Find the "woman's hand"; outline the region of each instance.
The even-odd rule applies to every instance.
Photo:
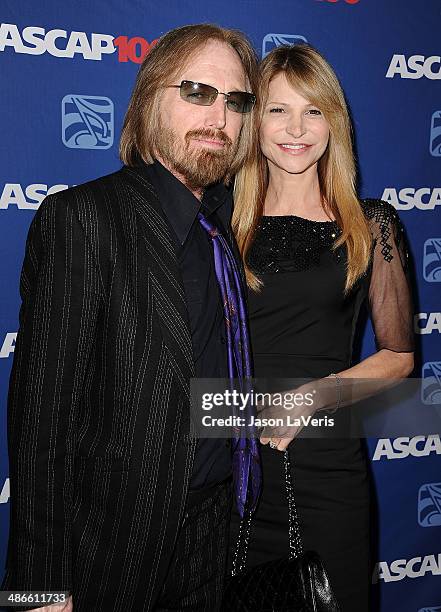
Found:
[[[287,391],[271,395],[271,401],[269,406],[257,406],[258,414],[257,418],[261,419],[263,427],[260,438],[261,444],[270,444],[271,447],[280,451],[284,451],[293,440],[300,432],[311,420],[320,408],[318,401],[316,399],[317,394],[311,383],[297,388],[292,391]],[[274,401],[277,397],[277,404],[274,406]]]
[[[302,406],[287,410],[285,401],[283,406],[274,406],[272,401],[270,407],[257,408],[259,417],[279,418],[283,420],[275,426],[264,427],[260,440],[262,444],[268,444],[280,451],[284,451],[291,442],[307,424],[304,419],[317,413],[317,417],[323,416],[322,411],[346,407],[387,390],[401,383],[413,369],[413,353],[399,353],[386,349],[382,349],[376,353],[366,358],[358,364],[338,373],[338,378],[334,375],[314,380],[303,385],[292,391],[273,395],[280,395],[285,399],[290,399],[297,394],[301,393],[305,398],[312,394],[313,400],[312,405],[307,406],[305,401]],[[300,424],[292,425],[295,418],[300,418]]]

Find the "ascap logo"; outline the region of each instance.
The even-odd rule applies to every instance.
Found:
[[[307,40],[304,36],[297,34],[283,34],[269,33],[263,38],[262,47],[262,59],[273,49],[279,46],[288,44],[289,45],[299,43],[307,42]]]
[[[429,238],[425,241],[423,249],[423,278],[428,282],[441,282],[441,238],[434,238]]]
[[[392,58],[386,74],[386,78],[394,78],[397,74],[400,78],[413,79],[419,79],[423,77],[433,80],[441,79],[441,56],[434,56],[426,57],[422,55],[416,55],[410,56],[407,60],[405,55],[399,54],[395,54]]]
[[[0,198],[0,209],[8,209],[9,206],[15,206],[19,209],[30,210],[36,210],[46,196],[66,189],[70,186],[63,184],[50,186],[46,184],[31,184],[23,188],[20,184],[12,183],[6,183],[3,188]]]
[[[429,150],[430,154],[434,157],[441,157],[441,111],[437,111],[432,114],[431,120],[430,133],[430,139]]]
[[[423,335],[430,334],[433,332],[441,333],[441,312],[426,313],[418,313],[414,315],[414,329],[415,333]]]
[[[91,33],[76,31],[69,32],[63,29],[53,29],[46,31],[44,27],[32,26],[25,27],[21,32],[15,24],[1,23],[0,28],[0,51],[10,48],[19,54],[40,55],[46,53],[59,58],[72,58],[77,55],[81,55],[84,60],[102,60],[103,56],[113,54],[118,49],[118,61],[141,63],[145,56],[156,43],[157,39],[149,43],[145,38],[138,36],[130,38],[123,36],[115,37],[109,34]]]
[[[418,188],[410,187],[406,187],[399,190],[395,188],[388,187],[383,190],[382,199],[390,203],[398,210],[409,210],[415,208],[425,211],[426,210],[434,210],[435,206],[441,205],[441,187],[429,188],[431,187],[422,187]]]
[[[73,31],[69,33],[62,29],[55,29],[47,31],[42,27],[32,26],[25,27],[21,34],[16,24],[2,23],[0,27],[0,51],[4,51],[6,47],[11,47],[17,53],[40,55],[46,52],[53,56],[63,58],[72,58],[77,54],[82,55],[85,60],[101,60],[104,54],[111,54],[115,52],[112,35],[93,33],[89,35],[84,32]]]
[[[423,364],[422,371],[421,400],[424,404],[428,405],[441,404],[441,362],[427,362]]]
[[[0,493],[0,504],[3,504],[8,502],[10,497],[10,485],[9,478],[7,478],[4,483],[4,484]]]
[[[398,581],[408,578],[418,578],[430,574],[437,576],[441,575],[441,553],[428,555],[423,557],[415,557],[409,560],[404,559],[400,559],[393,561],[389,564],[384,561],[377,563],[373,574],[372,583],[376,583],[381,580],[387,583]]]
[[[68,94],[62,99],[62,142],[66,147],[71,148],[105,150],[112,146],[114,138],[114,106],[112,100],[103,96]]]
[[[0,358],[8,358],[14,351],[17,332],[6,333],[2,346],[0,348]]]
[[[441,442],[439,434],[432,434],[428,436],[416,436],[412,438],[406,437],[400,437],[393,439],[387,438],[378,440],[372,460],[377,461],[383,458],[392,459],[403,459],[410,455],[414,457],[425,457],[434,453],[441,456]]]
[[[437,527],[441,526],[441,483],[428,483],[421,486],[418,493],[418,522],[421,527]]]

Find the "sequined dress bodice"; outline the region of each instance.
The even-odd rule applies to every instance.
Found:
[[[260,221],[256,235],[248,257],[249,266],[258,274],[285,271],[302,271],[319,264],[321,254],[332,247],[333,242],[341,233],[335,221],[315,221],[292,215],[290,216],[264,216]],[[339,249],[336,254],[337,261],[343,254],[343,250]]]
[[[250,330],[255,364],[255,376],[297,377],[322,375],[322,368],[326,369],[330,361],[336,366],[347,367],[350,358],[352,322],[357,301],[355,292],[348,300],[343,298],[346,259],[344,249],[331,250],[339,230],[335,222],[316,222],[294,216],[267,216],[262,218],[248,257],[249,266],[261,279],[263,286],[259,292],[249,291]]]

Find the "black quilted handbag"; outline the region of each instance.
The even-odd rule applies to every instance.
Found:
[[[288,503],[289,527],[289,558],[270,561],[246,570],[245,566],[251,525],[251,513],[247,511],[240,524],[238,541],[233,561],[232,577],[227,579],[222,608],[223,612],[339,612],[339,607],[331,588],[324,566],[318,554],[312,551],[304,552],[300,532],[300,528],[295,504],[292,477],[288,450],[284,450],[285,483]]]

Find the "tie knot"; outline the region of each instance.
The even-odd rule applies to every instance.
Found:
[[[216,227],[216,226],[211,223],[207,219],[200,211],[198,214],[198,219],[201,224],[206,231],[208,232],[211,237],[215,237],[219,235],[219,231]]]

